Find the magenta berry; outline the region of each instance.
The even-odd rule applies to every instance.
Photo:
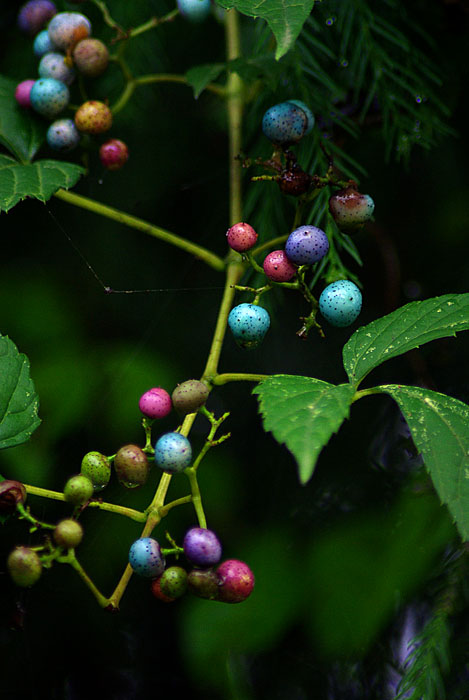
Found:
[[[150,578],[156,578],[160,576],[164,570],[165,562],[159,543],[155,539],[148,537],[144,537],[136,540],[130,548],[129,555],[129,563],[134,572],[143,577]]]
[[[30,92],[30,100],[32,108],[46,118],[53,119],[65,109],[69,101],[69,91],[67,86],[61,81],[51,78],[39,78],[33,85]]]
[[[48,26],[48,31],[50,39],[56,46],[65,51],[74,47],[80,41],[91,35],[91,24],[87,17],[80,13],[74,12],[63,12],[55,15]]]
[[[22,504],[26,501],[27,495],[26,489],[21,482],[14,480],[10,480],[6,480],[0,481],[0,515],[3,515],[11,513],[15,511],[18,504]]]
[[[190,529],[186,534],[183,541],[183,547],[185,555],[192,564],[202,567],[209,567],[219,562],[222,552],[221,544],[216,534],[212,531],[205,528],[196,527]]]
[[[77,43],[73,50],[73,60],[76,67],[79,72],[88,77],[96,77],[102,74],[107,68],[109,61],[109,53],[105,44],[97,38],[86,38]]]
[[[290,234],[285,245],[285,253],[290,261],[298,265],[308,265],[316,263],[326,255],[329,249],[329,242],[327,236],[323,230],[311,225],[305,225],[299,227]]]
[[[352,232],[360,227],[371,218],[374,210],[374,203],[371,197],[366,194],[362,194],[352,187],[338,191],[329,198],[329,209],[338,227],[345,231]]]
[[[121,169],[125,164],[129,157],[129,153],[127,145],[122,141],[118,139],[110,139],[101,145],[99,152],[99,156],[102,164],[106,169],[112,171]]]
[[[83,529],[80,523],[75,520],[70,518],[71,519],[64,519],[58,523],[53,532],[53,538],[58,545],[67,549],[74,548],[79,545],[83,537]]]
[[[28,547],[22,546],[18,546],[10,553],[7,559],[7,569],[14,583],[21,587],[29,587],[35,584],[40,577],[42,572],[42,565],[38,555],[35,551]]]
[[[256,243],[258,235],[252,226],[244,222],[239,222],[229,228],[226,234],[228,245],[234,250],[241,253],[250,250]]]
[[[139,399],[139,409],[145,416],[151,419],[156,419],[163,418],[169,414],[172,408],[171,397],[167,391],[160,387],[154,387],[145,392]]]
[[[180,415],[187,415],[196,411],[204,405],[209,395],[209,389],[202,381],[194,379],[184,381],[176,387],[172,394],[172,401],[175,408]]]
[[[26,108],[31,107],[30,96],[31,91],[32,87],[36,81],[31,79],[28,79],[23,81],[18,84],[15,90],[15,98],[17,102],[21,107]]]
[[[30,0],[21,7],[17,19],[17,23],[20,30],[31,35],[37,34],[42,28],[57,12],[56,6],[49,0]]]
[[[224,561],[216,570],[216,574],[218,578],[218,600],[229,603],[236,603],[244,601],[251,593],[254,587],[255,581],[254,574],[246,563],[234,559]]]
[[[147,456],[139,446],[132,444],[123,446],[119,449],[114,460],[114,467],[120,483],[128,489],[137,488],[145,484],[149,475],[150,467]]]
[[[268,254],[264,260],[263,265],[264,272],[268,278],[276,282],[286,282],[292,279],[297,271],[297,267],[290,262],[284,250],[276,250]]]

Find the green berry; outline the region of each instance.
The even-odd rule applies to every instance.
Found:
[[[36,552],[29,548],[24,546],[18,546],[10,553],[7,559],[7,569],[14,583],[19,586],[24,587],[30,587],[40,578],[42,571],[42,564]]]
[[[139,487],[145,484],[149,475],[150,467],[147,456],[139,446],[130,444],[124,446],[119,449],[114,460],[114,466],[119,482],[125,487],[130,489]]]
[[[194,379],[190,379],[178,385],[172,393],[172,403],[176,410],[182,415],[186,415],[197,411],[200,407],[204,405],[209,395],[209,389],[204,383],[199,380]]]
[[[83,535],[83,529],[80,523],[72,519],[64,519],[58,523],[53,532],[54,539],[57,544],[67,549],[76,547],[81,542]]]
[[[216,600],[218,597],[218,578],[215,572],[211,569],[193,569],[188,576],[188,588],[190,592],[197,596],[205,599]]]
[[[81,474],[87,477],[92,483],[95,491],[99,491],[106,487],[109,482],[111,474],[111,466],[107,457],[99,452],[95,451],[89,452],[83,457],[81,465]]]
[[[159,579],[161,592],[170,598],[175,599],[183,596],[187,589],[188,581],[188,576],[186,571],[184,568],[177,566],[167,567]]]
[[[79,474],[70,478],[65,485],[64,492],[65,500],[74,505],[82,505],[88,501],[93,495],[94,489],[93,484],[89,478],[83,474]]]

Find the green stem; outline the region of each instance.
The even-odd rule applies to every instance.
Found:
[[[186,474],[189,480],[191,489],[192,496],[192,500],[196,513],[198,519],[199,527],[206,528],[207,524],[202,502],[200,490],[198,483],[197,477],[197,473],[196,468],[192,467],[185,470],[185,474]]]
[[[37,495],[46,498],[57,500],[65,501],[65,497],[63,492],[58,492],[43,488],[27,484],[23,484],[28,494]]]
[[[77,572],[79,576],[92,593],[98,602],[100,606],[104,608],[108,607],[110,603],[110,599],[108,599],[102,594],[77,560],[73,549],[70,549],[66,555],[57,559],[63,563],[68,563]]]
[[[290,234],[280,236],[276,237],[258,246],[250,251],[250,256],[255,256],[267,249],[275,247],[277,244],[285,242]]]
[[[35,528],[51,529],[55,529],[55,525],[50,524],[39,520],[33,516],[31,514],[28,508],[25,508],[22,503],[18,503],[16,507],[19,514],[21,518],[26,520],[32,523]]]
[[[214,253],[190,241],[159,227],[153,225],[137,217],[128,214],[112,207],[108,206],[84,196],[60,188],[55,194],[58,199],[98,214],[143,232],[165,242],[175,246],[200,259],[213,268],[220,271],[224,269],[225,265],[224,261]]]
[[[232,382],[239,381],[246,381],[259,382],[267,379],[270,375],[257,374],[243,373],[223,373],[215,376],[212,380],[212,384],[219,386]]]

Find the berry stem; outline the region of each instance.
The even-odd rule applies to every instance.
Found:
[[[243,373],[222,373],[224,374],[219,374],[212,379],[213,385],[220,386],[231,382],[238,381],[246,381],[259,382],[267,379],[270,375],[257,374]]]
[[[54,529],[56,526],[39,520],[31,515],[29,508],[25,508],[22,503],[18,503],[16,506],[20,518],[26,520],[34,525],[34,529]]]
[[[200,489],[198,484],[196,466],[185,469],[185,473],[189,480],[192,496],[192,501],[197,517],[199,525],[202,529],[207,527],[206,519],[202,503]]]
[[[79,576],[92,593],[101,607],[105,608],[109,606],[110,602],[99,590],[78,561],[76,557],[73,549],[69,549],[67,554],[59,557],[57,557],[57,561],[68,564],[77,572]]]

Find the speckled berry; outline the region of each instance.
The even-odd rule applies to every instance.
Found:
[[[201,598],[213,600],[216,600],[218,596],[218,578],[215,572],[211,569],[194,569],[188,573],[188,590],[195,595]]]
[[[69,518],[60,521],[55,528],[53,532],[53,538],[58,545],[67,549],[77,547],[83,539],[83,529],[80,523],[73,519]]]
[[[36,56],[40,57],[49,52],[53,52],[57,50],[57,46],[50,40],[49,34],[47,28],[38,33],[34,40],[33,45],[33,51]]]
[[[232,309],[228,317],[228,324],[236,342],[242,349],[254,349],[261,343],[270,326],[270,317],[268,312],[263,308],[257,305],[246,303],[242,303]]]
[[[114,460],[114,468],[119,481],[124,487],[131,489],[140,487],[146,483],[150,471],[150,467],[146,453],[138,446],[133,444],[129,444],[120,448],[117,453]]]
[[[46,118],[53,119],[65,109],[69,101],[69,88],[62,82],[53,78],[41,78],[36,80],[30,91],[30,100],[32,108]]]
[[[359,229],[365,222],[371,219],[375,206],[372,198],[366,194],[362,194],[355,189],[350,187],[339,191],[330,197],[329,202],[329,209],[338,227],[343,230],[349,232]]]
[[[42,565],[38,554],[30,548],[23,546],[18,546],[10,553],[7,559],[7,569],[14,583],[21,587],[29,587],[35,584],[40,577],[42,572]]]
[[[297,265],[314,264],[323,258],[327,253],[329,249],[329,242],[327,236],[323,230],[311,225],[304,225],[294,230],[289,236],[285,245],[285,252],[289,260]]]
[[[31,107],[30,95],[32,87],[36,81],[32,79],[28,79],[21,82],[16,86],[15,93],[15,98],[17,102],[21,107],[26,108]]]
[[[305,135],[311,132],[315,122],[315,118],[310,108],[306,104],[306,103],[300,100],[293,99],[288,101],[288,102],[293,104],[303,110],[306,116],[307,122],[306,128],[304,133]]]
[[[127,146],[123,141],[114,138],[109,140],[102,144],[99,150],[99,155],[102,165],[108,170],[113,171],[121,169],[125,164],[129,157],[129,151]]]
[[[215,533],[211,530],[205,528],[195,527],[187,531],[183,541],[183,545],[184,553],[188,560],[194,565],[206,568],[218,563],[221,557],[222,549],[220,541]]]
[[[17,18],[17,23],[20,30],[31,35],[37,34],[57,12],[56,5],[48,0],[30,0],[20,8]]]
[[[63,12],[55,15],[48,26],[48,31],[50,39],[56,46],[65,51],[71,48],[80,41],[91,35],[91,24],[87,17],[80,13],[74,12]]]
[[[337,327],[345,327],[351,325],[356,319],[361,311],[362,301],[362,296],[358,287],[352,282],[348,280],[340,280],[328,285],[321,294],[319,300],[319,308],[321,313],[330,324]]]
[[[161,589],[160,580],[161,580],[161,576],[152,580],[150,585],[153,596],[159,600],[165,603],[170,603],[175,601],[176,599],[169,596],[165,595]]]
[[[268,278],[276,282],[286,282],[292,279],[297,271],[297,267],[290,262],[284,250],[276,250],[268,254],[265,258],[263,264],[263,268],[265,273]]]
[[[18,504],[22,504],[26,501],[27,495],[26,489],[20,481],[6,479],[1,481],[0,482],[0,515],[10,514],[15,511]]]
[[[234,250],[241,253],[250,250],[256,243],[258,235],[252,226],[244,222],[240,222],[235,224],[228,229],[226,233],[228,245]]]
[[[158,440],[155,446],[155,461],[157,466],[164,471],[172,474],[182,471],[190,465],[192,458],[192,449],[189,440],[181,434],[176,432],[170,432],[161,436]]]
[[[253,573],[247,564],[238,560],[232,559],[224,562],[216,569],[216,573],[218,580],[218,600],[229,603],[238,603],[244,601],[251,593],[254,587],[255,581]]]
[[[211,4],[210,0],[177,0],[177,5],[180,12],[183,17],[191,22],[198,23],[203,21],[207,18],[211,11]]]
[[[64,496],[66,501],[74,505],[81,505],[87,502],[93,496],[94,490],[93,484],[89,478],[82,474],[71,477],[66,483],[64,489]]]
[[[80,140],[80,135],[74,123],[71,119],[60,119],[53,122],[49,127],[46,134],[47,144],[53,149],[60,152],[67,152],[74,149],[78,144]]]
[[[109,482],[111,474],[111,466],[108,458],[103,454],[97,451],[91,451],[83,456],[80,472],[91,481],[95,492],[100,491],[106,487]]]
[[[75,70],[66,63],[64,54],[51,52],[45,54],[40,60],[38,68],[38,72],[41,78],[54,78],[68,85],[69,85],[75,80]]]
[[[107,105],[99,101],[91,100],[82,104],[77,110],[75,114],[75,124],[80,131],[90,134],[100,134],[109,130],[112,125],[112,115],[111,111]]]
[[[167,568],[163,573],[159,579],[160,585],[160,589],[164,594],[172,599],[176,599],[184,595],[187,589],[187,582],[188,576],[186,570],[179,566],[173,566]]]
[[[291,102],[284,102],[273,106],[266,111],[263,117],[262,124],[262,129],[266,137],[275,144],[286,145],[298,142],[306,132],[308,125],[308,120],[306,114],[303,109]]]
[[[162,573],[165,566],[165,561],[159,544],[155,539],[148,537],[143,537],[135,541],[130,548],[129,553],[129,563],[134,572],[143,577],[148,578],[158,578]]]
[[[139,399],[139,409],[145,416],[151,419],[158,419],[166,417],[171,412],[172,406],[171,398],[168,392],[164,389],[160,387],[154,387],[145,392]]]
[[[300,166],[296,166],[282,172],[278,181],[279,186],[281,191],[292,196],[300,196],[306,193],[310,189],[312,180],[309,174],[303,171]]]
[[[77,43],[73,50],[72,56],[76,67],[79,72],[88,77],[96,77],[102,74],[107,68],[109,61],[109,52],[105,44],[97,38],[86,38]]]
[[[204,405],[209,395],[209,390],[206,384],[199,380],[195,379],[190,379],[183,382],[176,387],[172,394],[172,400],[174,407],[180,415],[184,416],[197,411],[200,407]]]

